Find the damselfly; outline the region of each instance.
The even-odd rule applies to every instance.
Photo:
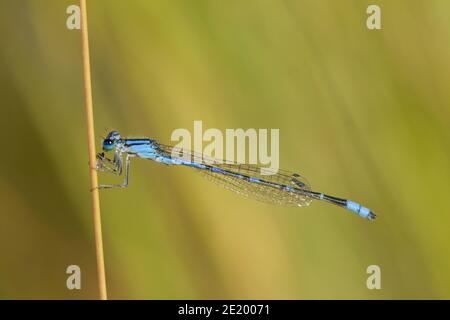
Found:
[[[292,206],[307,206],[314,200],[321,200],[347,209],[366,219],[374,220],[376,216],[371,210],[355,202],[331,196],[311,190],[310,186],[306,179],[299,174],[281,170],[274,172],[256,165],[229,163],[209,158],[184,149],[177,149],[171,146],[164,145],[154,140],[145,138],[139,139],[123,139],[117,131],[111,131],[103,141],[102,145],[104,152],[97,154],[96,170],[121,175],[124,170],[124,179],[122,184],[112,185],[99,185],[99,188],[127,187],[129,179],[130,165],[131,159],[135,157],[152,160],[164,164],[190,167],[201,173],[209,179],[226,188],[244,196],[268,203]],[[106,157],[105,152],[114,151],[113,159]]]

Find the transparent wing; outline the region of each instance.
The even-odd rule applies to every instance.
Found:
[[[169,157],[172,159],[182,159],[186,165],[196,168],[204,177],[222,187],[237,193],[245,197],[252,198],[264,202],[274,204],[290,206],[306,206],[310,204],[312,199],[308,191],[312,190],[306,179],[299,174],[281,170],[274,172],[269,169],[254,165],[231,163],[218,163],[217,159],[214,159],[197,154],[189,150],[175,148],[171,146],[158,144],[159,152],[165,157]]]
[[[287,190],[282,187],[255,182],[251,182],[232,176],[225,175],[207,170],[201,170],[200,172],[209,180],[224,188],[235,192],[245,197],[252,198],[263,202],[280,205],[293,206],[306,206],[310,204],[312,200],[307,194],[297,189],[293,189]]]

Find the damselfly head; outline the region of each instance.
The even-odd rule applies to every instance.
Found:
[[[111,131],[106,137],[103,141],[103,150],[108,151],[110,151],[114,149],[117,141],[120,140],[120,134],[116,131]]]

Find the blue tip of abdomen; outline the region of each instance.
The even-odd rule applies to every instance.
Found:
[[[357,214],[361,217],[371,220],[374,220],[376,217],[376,215],[369,209],[355,202],[348,200],[347,201],[346,208],[351,211]]]

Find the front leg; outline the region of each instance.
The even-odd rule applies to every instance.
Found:
[[[104,153],[98,153],[96,157],[97,158],[96,165],[95,169],[100,172],[105,172],[112,173],[116,175],[120,175],[121,173],[121,159],[119,159],[117,154],[115,154],[114,160],[107,158]]]
[[[124,180],[122,184],[101,185],[98,186],[99,189],[116,188],[124,188],[128,186],[129,176],[131,158],[135,156],[127,153],[125,162],[125,175]],[[121,155],[116,154],[114,158],[115,168],[116,171],[118,175],[120,175],[122,171],[122,159]]]

